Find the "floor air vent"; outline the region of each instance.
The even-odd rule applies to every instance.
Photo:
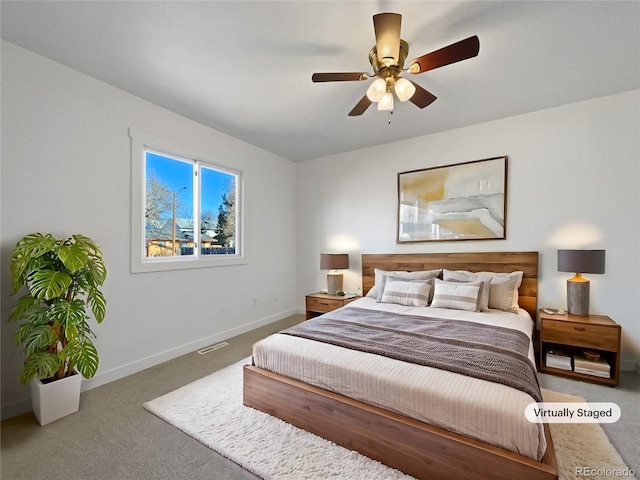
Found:
[[[204,348],[196,352],[202,355],[206,354],[218,349],[225,347],[229,345],[227,342],[222,342]]]

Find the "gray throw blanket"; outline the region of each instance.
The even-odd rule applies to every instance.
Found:
[[[503,327],[480,324],[468,321],[441,319],[350,307],[322,315],[280,332],[287,334],[418,364],[437,368],[506,385],[527,393],[538,402],[543,401],[535,368],[528,357],[530,338],[522,332]]]

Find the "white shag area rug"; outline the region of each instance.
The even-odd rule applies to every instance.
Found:
[[[205,445],[260,477],[267,480],[347,479],[352,480],[412,480],[412,477],[369,458],[293,426],[279,419],[242,405],[242,367],[251,361],[246,359],[144,404],[146,409]],[[625,469],[626,465],[598,424],[550,424],[562,480],[606,480],[607,476],[591,477],[575,474],[575,467],[590,467],[594,469]],[[584,399],[543,389],[544,400],[550,402],[586,401]]]

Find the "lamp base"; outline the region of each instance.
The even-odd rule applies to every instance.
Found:
[[[582,277],[580,281],[572,281],[572,279],[567,280],[567,309],[569,314],[581,316],[585,316],[589,315],[590,291],[590,282]]]
[[[327,275],[327,293],[335,296],[337,292],[343,290],[343,274],[338,272],[329,272]]]

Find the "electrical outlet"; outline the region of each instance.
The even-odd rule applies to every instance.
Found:
[[[257,307],[258,305],[258,298],[259,297],[255,296],[254,295],[252,303],[253,307]]]
[[[279,290],[278,292],[277,290],[273,292],[273,298],[274,302],[278,302],[280,297]]]

